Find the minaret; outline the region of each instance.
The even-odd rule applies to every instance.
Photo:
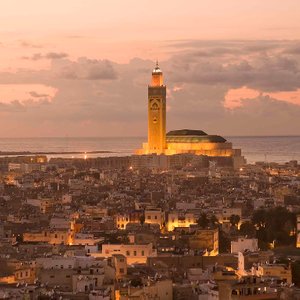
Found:
[[[166,146],[166,87],[163,83],[163,74],[159,67],[158,62],[156,62],[156,66],[152,72],[152,78],[151,83],[148,87],[148,152],[160,154],[165,152]]]

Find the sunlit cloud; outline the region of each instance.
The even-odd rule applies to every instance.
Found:
[[[23,104],[28,101],[38,101],[42,99],[44,100],[51,101],[56,95],[58,90],[55,88],[41,84],[0,84],[0,102],[8,104],[17,101]]]
[[[243,106],[243,101],[245,100],[254,99],[260,96],[265,97],[269,97],[280,101],[284,101],[290,103],[295,104],[300,106],[300,88],[295,91],[287,91],[270,93],[266,92],[262,92],[258,90],[248,88],[244,86],[244,87],[236,89],[229,89],[224,98],[224,107],[228,109],[234,109]]]

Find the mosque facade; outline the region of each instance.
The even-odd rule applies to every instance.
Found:
[[[152,72],[151,84],[148,87],[148,141],[142,145],[142,149],[136,150],[136,154],[142,155],[149,154],[161,154],[170,155],[191,153],[197,155],[203,155],[211,157],[232,157],[235,161],[237,165],[242,165],[245,161],[243,156],[241,154],[241,149],[234,149],[231,142],[229,142],[224,138],[218,135],[210,135],[201,130],[193,130],[189,129],[173,130],[166,133],[166,87],[163,82],[163,74],[157,63]]]

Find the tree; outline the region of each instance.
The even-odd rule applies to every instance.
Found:
[[[297,287],[300,287],[300,261],[298,260],[294,262],[293,261],[291,268],[292,266],[292,274],[293,282],[293,284],[294,282]]]
[[[210,222],[212,225],[216,225],[220,223],[219,222],[216,216],[214,215],[213,214],[210,218]]]
[[[240,220],[240,219],[239,215],[231,215],[230,218],[230,222],[233,227],[236,227],[238,224]]]
[[[142,214],[139,219],[140,220],[140,224],[143,225],[145,221],[145,216],[146,215]]]
[[[224,231],[220,230],[219,233],[219,249],[220,253],[229,253],[230,251],[231,242],[227,235],[226,235]]]
[[[263,245],[265,244],[267,245],[271,243],[276,239],[276,245],[281,246],[286,245],[290,245],[294,243],[294,237],[292,233],[296,232],[295,231],[296,225],[296,214],[292,213],[283,207],[276,207],[268,210],[262,209],[256,210],[253,214],[252,219],[252,223],[257,229],[256,235],[259,240],[259,244]]]
[[[263,209],[257,209],[259,210],[255,210],[252,217],[252,222],[256,227],[260,229],[260,228],[265,227],[266,222],[267,218],[267,211]]]
[[[241,224],[240,229],[240,234],[246,236],[251,237],[255,237],[256,233],[256,231],[255,227],[251,222],[247,221],[247,222]]]
[[[207,213],[201,213],[201,214],[198,220],[197,221],[198,225],[203,228],[206,228],[208,226],[209,222],[209,220],[206,214]]]

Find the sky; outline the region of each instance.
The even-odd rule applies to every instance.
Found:
[[[146,0],[59,0],[0,1],[0,137],[117,136],[147,136],[147,86],[150,82],[151,72],[157,59],[163,71],[167,90],[167,130],[185,128],[201,129],[209,133],[228,136],[241,135],[300,135],[300,27],[299,18],[300,0],[191,0],[187,1],[179,0],[150,1]]]

